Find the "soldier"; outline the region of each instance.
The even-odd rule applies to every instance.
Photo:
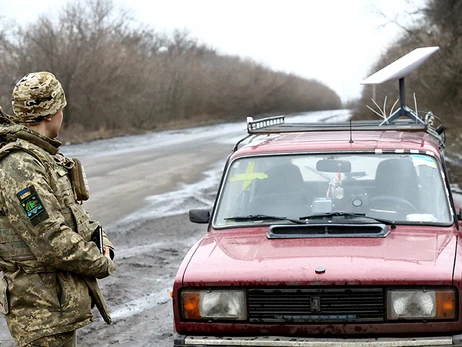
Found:
[[[61,127],[66,99],[61,83],[50,72],[37,72],[26,75],[14,87],[12,101],[14,116],[1,115],[0,122],[0,141],[3,145],[0,150],[0,271],[4,271],[0,283],[0,309],[5,315],[7,324],[11,334],[19,346],[76,346],[76,330],[90,323],[94,319],[90,309],[96,305],[105,321],[110,325],[111,319],[96,279],[107,277],[114,271],[113,256],[113,246],[98,222],[91,219],[81,204],[90,197],[82,166],[77,158],[66,158],[59,152],[60,142],[55,139]]]

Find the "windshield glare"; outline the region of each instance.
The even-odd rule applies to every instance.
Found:
[[[296,219],[310,215],[337,212],[363,213],[370,217],[389,220],[399,223],[450,224],[452,221],[447,194],[438,162],[432,156],[420,154],[347,154],[343,155],[288,155],[249,157],[237,159],[231,163],[220,195],[213,224],[218,227],[236,224],[275,223],[275,220],[233,220],[233,218],[254,215],[266,215],[292,218]]]

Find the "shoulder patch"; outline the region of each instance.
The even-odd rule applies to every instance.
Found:
[[[22,190],[16,194],[20,202],[22,208],[32,225],[35,226],[41,222],[49,217],[47,212],[43,206],[39,196],[36,191],[35,187],[33,185],[29,187]]]

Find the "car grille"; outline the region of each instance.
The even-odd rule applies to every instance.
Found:
[[[282,322],[291,323],[331,323],[384,322],[384,288],[303,288],[257,288],[249,289],[248,303],[249,307],[249,321],[255,323],[278,323]]]

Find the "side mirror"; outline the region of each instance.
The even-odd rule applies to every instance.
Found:
[[[210,221],[210,210],[200,209],[192,209],[190,210],[189,211],[189,220],[194,223],[205,224],[209,223]]]

